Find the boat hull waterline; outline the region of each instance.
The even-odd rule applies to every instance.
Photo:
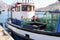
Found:
[[[20,35],[23,35],[25,37],[27,33],[29,35],[29,39],[30,38],[34,40],[60,40],[60,37],[52,36],[40,34],[35,33],[23,30],[17,28],[12,26],[13,25],[11,25],[7,23],[7,27],[14,32]]]

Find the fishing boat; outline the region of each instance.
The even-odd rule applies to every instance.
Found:
[[[34,3],[30,3],[29,0],[27,1],[29,2],[24,1],[26,2],[19,2],[15,3],[15,5],[16,6],[12,7],[12,13],[11,11],[12,15],[11,13],[11,18],[9,19],[7,25],[6,23],[8,30],[9,28],[12,32],[20,37],[22,37],[26,39],[27,40],[60,40],[60,33],[59,32],[55,32],[45,31],[46,27],[46,23],[42,22],[43,23],[39,22],[30,22],[23,24],[22,23],[21,17],[22,19],[23,17],[29,19],[30,21],[32,17],[35,16],[34,5]]]

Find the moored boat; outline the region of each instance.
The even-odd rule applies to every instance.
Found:
[[[9,19],[7,24],[6,24],[9,29],[14,33],[19,36],[25,38],[27,40],[60,40],[60,33],[59,32],[55,33],[57,32],[45,31],[46,27],[46,23],[42,22],[43,23],[39,22],[31,22],[23,24],[21,18],[26,18],[30,20],[31,20],[32,17],[35,16],[34,7],[33,3],[29,3],[29,0],[27,4],[26,2],[24,3],[17,2],[15,5],[15,7],[12,7],[12,11],[13,10],[11,19]]]

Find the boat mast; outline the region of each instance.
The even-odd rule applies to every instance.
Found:
[[[17,1],[18,3],[18,0]]]
[[[29,2],[31,0],[28,0],[28,4]]]

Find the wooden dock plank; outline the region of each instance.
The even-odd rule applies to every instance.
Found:
[[[2,28],[4,27],[0,26],[0,40],[15,40]]]

